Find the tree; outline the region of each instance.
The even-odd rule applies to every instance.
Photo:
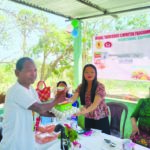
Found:
[[[33,32],[37,30],[38,31],[40,31],[40,28],[41,22],[46,20],[47,22],[47,18],[41,15],[41,16],[32,12],[31,10],[22,9],[16,16],[16,20],[18,27],[19,31],[20,30],[22,38],[22,43],[21,50],[23,54],[23,56],[28,56],[29,54],[27,48],[27,38],[29,38],[29,36],[33,34]]]
[[[112,18],[111,18],[108,20],[106,22],[104,18],[101,19],[92,20],[84,21],[82,24],[82,52],[83,50],[82,57],[82,62],[83,66],[87,63],[91,63],[92,59],[92,40],[93,36],[98,34],[101,33],[109,31],[111,28],[112,30],[111,21],[112,23]]]
[[[16,24],[14,21],[14,23],[21,34],[22,40],[21,48],[22,56],[29,56],[36,57],[40,55],[42,59],[42,60],[39,61],[40,71],[40,78],[46,80],[52,72],[53,73],[58,75],[59,72],[63,72],[62,68],[63,69],[69,68],[72,64],[69,62],[72,62],[72,58],[71,54],[73,50],[72,46],[71,37],[69,34],[64,31],[60,31],[60,29],[56,28],[56,26],[52,24],[50,24],[48,18],[40,14],[36,14],[29,10],[24,9],[20,10],[17,14],[8,10],[3,9],[2,11],[11,17],[13,17],[16,22]],[[33,36],[37,35],[38,36],[37,41],[39,38],[39,42],[35,45],[33,49],[27,44],[31,36]],[[51,55],[54,58],[50,61],[48,61]],[[57,69],[55,68],[57,65]]]
[[[0,11],[0,34],[1,32],[0,37],[0,44],[2,48],[2,46],[5,47],[7,42],[6,43],[7,39],[8,41],[9,35],[6,29],[7,21],[7,17],[4,13]]]
[[[37,57],[41,57],[39,58],[42,59],[42,63],[40,71],[40,78],[41,80],[45,80],[53,73],[57,73],[58,76],[60,72],[62,74],[64,73],[62,72],[66,69],[70,68],[72,64],[71,65],[72,59],[72,53],[73,49],[71,39],[69,35],[69,34],[64,31],[57,28],[56,27],[55,25],[51,24],[47,24],[45,27],[43,26],[44,33],[43,36],[41,36],[39,41],[37,45],[35,45],[31,51],[32,54]]]

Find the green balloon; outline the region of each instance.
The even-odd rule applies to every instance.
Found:
[[[79,21],[75,19],[71,21],[72,26],[75,28],[77,28],[79,24]]]

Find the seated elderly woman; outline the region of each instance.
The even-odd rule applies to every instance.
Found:
[[[60,87],[68,88],[67,87],[67,83],[64,81],[59,81],[57,84],[57,88]],[[66,98],[69,98],[73,96],[73,95],[68,92],[68,89],[66,92]],[[79,103],[80,102],[76,101],[72,104],[72,106],[77,107],[79,107]]]
[[[144,99],[140,99],[134,111],[131,116],[132,128],[131,140],[136,143],[144,146],[150,148],[150,98],[146,98]]]

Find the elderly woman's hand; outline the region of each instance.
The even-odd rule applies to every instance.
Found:
[[[134,136],[136,134],[140,134],[139,129],[136,124],[135,126],[134,124],[134,127],[132,129],[132,136]]]
[[[66,94],[67,88],[65,88],[62,90],[57,91],[57,93],[55,97],[55,101],[57,101],[57,103],[60,103],[66,100]]]

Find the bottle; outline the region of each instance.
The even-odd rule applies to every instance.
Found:
[[[123,143],[122,147],[123,145],[123,150],[133,150],[134,148],[134,143],[129,139],[125,139],[124,138]]]
[[[78,125],[78,121],[77,116],[71,116],[71,127],[75,130],[76,130]]]

